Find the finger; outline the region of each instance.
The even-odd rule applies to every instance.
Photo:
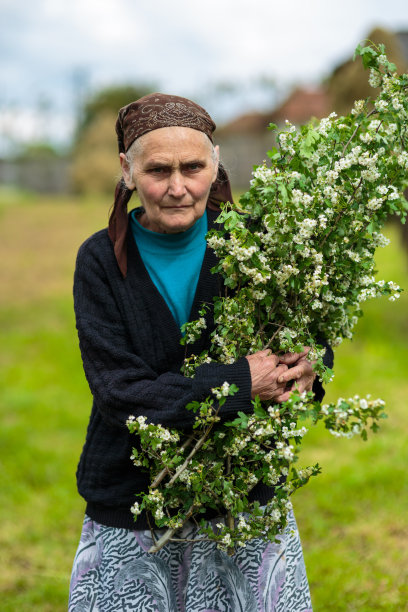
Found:
[[[287,390],[289,391],[286,391],[277,397],[275,399],[276,402],[281,403],[288,401],[288,400],[290,397],[292,391],[291,390]]]
[[[294,363],[299,359],[301,354],[299,353],[287,353],[279,357],[280,363],[284,363],[285,364],[290,365]]]
[[[287,382],[281,378],[289,371],[289,370],[288,366],[284,364],[277,364],[275,370],[274,368],[273,374],[275,378],[275,382],[276,381],[284,387],[286,383]]]
[[[299,362],[306,363],[311,364],[309,365],[313,365],[315,364],[317,360],[311,360],[306,356],[304,356],[299,359]]]
[[[300,395],[301,394],[306,390],[307,383],[307,380],[303,379],[301,379],[297,381],[296,386],[297,389]]]
[[[274,354],[270,348],[266,348],[268,349],[264,349],[254,352],[256,353],[251,353],[247,355],[247,357],[254,358],[260,358],[273,357],[277,359],[279,362],[279,358]]]
[[[302,365],[294,366],[295,367],[289,369],[285,372],[279,375],[278,379],[278,383],[286,383],[292,380],[297,380],[300,378],[305,375],[305,368],[304,364],[300,364]]]
[[[273,368],[275,368],[279,363],[279,358],[274,354],[272,353],[266,356],[266,357],[270,362]]]
[[[279,363],[279,359],[276,355],[272,353],[270,349],[267,349],[260,351],[246,355],[247,360],[250,364],[250,366],[254,364],[259,364],[267,359],[270,360],[274,367]]]
[[[281,356],[280,357],[280,362],[285,364],[290,365],[297,362],[300,359],[305,357],[309,351],[310,349],[307,347],[305,348],[308,349],[298,353],[287,353]]]
[[[313,388],[314,377],[305,377],[297,381],[297,383],[299,387],[299,393],[303,393],[305,391],[311,391]]]
[[[270,400],[276,401],[276,396],[282,395],[285,391],[285,387],[281,386],[282,387],[273,387],[273,389],[266,389],[257,394],[259,395],[259,396],[262,401],[272,401]]]
[[[277,399],[275,400],[281,403],[287,401],[290,397],[294,391],[298,391],[299,395],[300,394],[302,393],[304,389],[301,389],[300,386],[301,386],[297,380],[289,389],[287,387],[283,394],[279,395]]]

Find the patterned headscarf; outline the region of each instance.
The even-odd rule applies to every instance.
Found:
[[[188,99],[182,97],[157,93],[152,93],[120,109],[116,125],[119,153],[126,153],[135,140],[144,134],[159,128],[175,126],[188,127],[205,133],[212,142],[212,135],[215,129],[215,124],[209,115],[202,107]],[[114,203],[109,222],[109,236],[113,244],[116,258],[124,278],[127,272],[127,238],[128,222],[127,205],[134,191],[128,189],[122,178],[116,186]],[[221,202],[232,201],[232,195],[229,180],[225,169],[220,164],[217,178],[211,187],[207,207],[213,210],[218,210]]]

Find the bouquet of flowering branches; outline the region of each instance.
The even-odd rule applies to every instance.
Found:
[[[256,351],[269,347],[274,353],[299,352],[309,345],[308,357],[321,381],[328,382],[333,374],[323,363],[324,348],[317,339],[324,338],[334,347],[345,338],[351,338],[364,300],[386,295],[391,300],[398,298],[401,290],[393,281],[375,281],[375,251],[389,242],[380,231],[389,216],[398,214],[404,222],[408,204],[402,194],[408,183],[408,75],[398,75],[386,56],[383,46],[356,47],[365,67],[370,69],[369,84],[381,88],[375,101],[358,100],[348,116],[338,118],[335,114],[297,129],[288,122],[286,129],[277,135],[277,147],[267,154],[271,161],[255,168],[249,191],[241,197],[239,207],[226,203],[219,218],[223,228],[209,233],[208,242],[219,258],[214,271],[224,277],[225,295],[215,299],[214,316],[216,325],[210,349],[185,361],[185,373],[191,376],[198,365],[214,361],[229,363]],[[163,546],[188,519],[199,523],[204,537],[217,541],[220,547],[229,550],[259,536],[273,540],[286,524],[292,493],[321,471],[318,464],[298,470],[295,465],[301,441],[307,430],[305,424],[321,420],[335,436],[367,435],[367,429],[378,430],[378,420],[384,417],[382,400],[362,398],[339,399],[336,404],[321,405],[310,393],[293,393],[288,401],[275,405],[255,399],[251,414],[240,413],[232,422],[220,423],[219,409],[236,388],[225,383],[203,402],[194,402],[186,407],[196,413],[193,434],[183,438],[180,432],[146,422],[143,416],[128,418],[128,429],[139,436],[139,447],[133,451],[133,462],[150,470],[152,481],[148,492],[131,508],[136,516],[144,509],[152,515],[157,526],[168,529],[152,548],[153,552]],[[259,482],[275,487],[275,496],[264,508],[248,500],[251,489]],[[205,325],[205,306],[200,319],[185,325],[184,343],[193,343]],[[228,517],[213,529],[201,516],[209,507]]]

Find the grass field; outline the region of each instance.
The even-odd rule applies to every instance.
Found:
[[[1,265],[0,324],[1,331],[0,370],[1,453],[0,524],[0,609],[5,612],[56,612],[66,610],[69,576],[83,518],[84,504],[76,492],[75,469],[84,438],[90,407],[90,394],[82,372],[74,322],[71,295],[73,267],[77,248],[89,234],[106,225],[109,202],[56,200],[0,191],[0,251]],[[408,445],[408,294],[393,304],[385,299],[368,304],[354,340],[336,350],[335,377],[327,392],[328,398],[368,393],[386,400],[389,417],[378,434],[366,442],[335,439],[318,427],[307,436],[300,463],[320,462],[324,472],[293,499],[301,533],[315,611],[408,611]],[[395,226],[386,230],[393,244],[379,253],[378,264],[381,278],[391,279],[408,288],[408,256],[401,251]]]

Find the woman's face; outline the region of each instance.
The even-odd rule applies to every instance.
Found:
[[[128,188],[136,189],[145,211],[139,218],[140,223],[149,230],[162,233],[177,233],[187,230],[204,214],[210,189],[217,176],[218,166],[218,147],[215,147],[215,155],[210,141],[204,133],[191,128],[174,126],[157,129],[143,135],[136,141],[132,151],[132,164],[130,168],[124,154],[120,155],[124,179]]]

